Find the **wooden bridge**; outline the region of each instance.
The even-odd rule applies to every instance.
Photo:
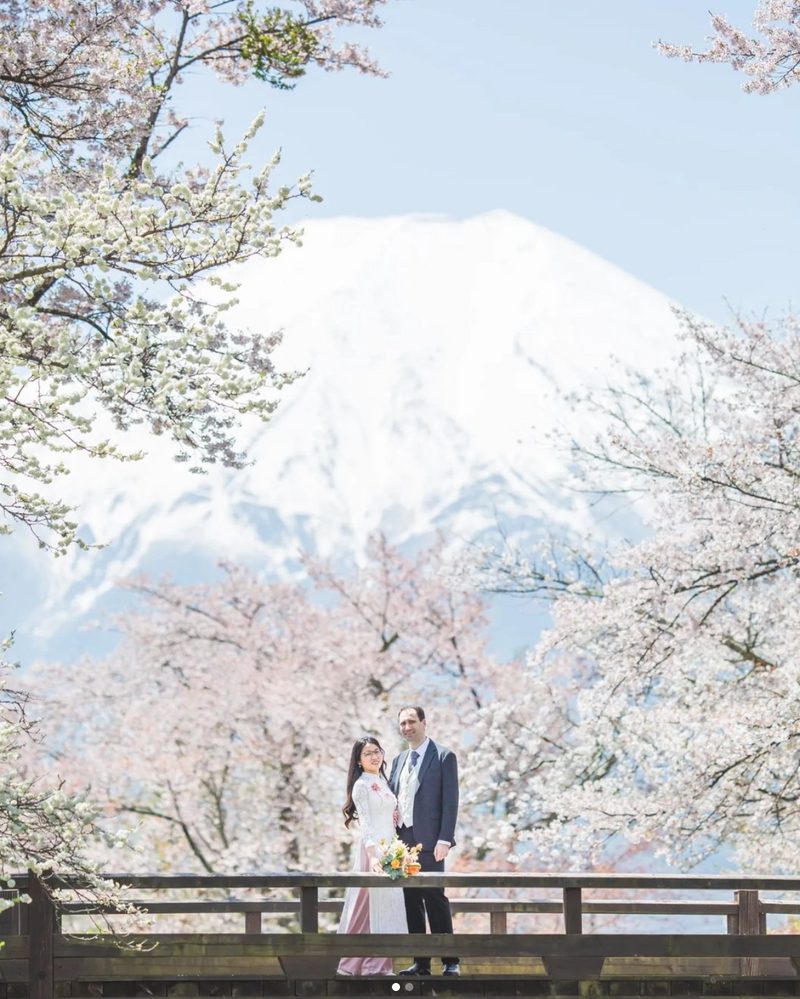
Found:
[[[151,914],[241,913],[241,931],[220,933],[151,933],[126,938],[127,948],[109,934],[75,936],[74,919],[87,911],[86,902],[63,902],[57,909],[35,879],[19,875],[16,888],[31,895],[31,904],[17,905],[0,914],[0,999],[105,996],[195,996],[437,995],[484,996],[800,996],[800,935],[768,931],[768,916],[800,914],[800,901],[769,900],[762,893],[800,893],[800,877],[767,877],[467,873],[423,876],[397,884],[374,874],[153,875],[108,875],[126,888],[126,897]],[[487,931],[411,937],[403,935],[341,935],[320,929],[320,914],[340,912],[342,888],[353,886],[398,890],[415,884],[495,893],[452,898],[453,914],[483,914]],[[336,978],[336,967],[341,956],[390,956],[397,972],[413,956],[461,955],[462,978]],[[609,932],[583,933],[585,914],[650,916],[701,916],[719,919],[719,933],[708,919],[708,932],[643,933]],[[513,932],[518,915],[557,913],[563,933]],[[698,896],[681,900],[653,897],[664,890]],[[181,890],[181,900],[164,898],[168,890]],[[588,897],[598,890],[615,893],[611,898]],[[75,887],[74,881],[53,879],[61,887]],[[549,898],[535,897],[546,888]],[[246,890],[248,898],[231,897]],[[513,898],[498,895],[512,889]]]

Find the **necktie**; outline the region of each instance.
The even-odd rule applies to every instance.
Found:
[[[411,750],[411,764],[412,768],[416,767],[417,763],[419,759],[419,753],[415,750]]]

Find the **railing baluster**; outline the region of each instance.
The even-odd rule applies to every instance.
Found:
[[[563,909],[565,933],[570,934],[582,934],[582,888],[567,887],[563,889]]]
[[[507,933],[507,912],[501,911],[492,911],[490,914],[490,933],[500,935]]]
[[[302,933],[317,933],[319,930],[318,919],[318,891],[317,887],[300,887],[300,929]]]
[[[569,956],[560,954],[551,956],[543,955],[543,961],[546,972],[552,978],[598,979],[604,963],[604,957],[579,955]],[[563,910],[565,935],[582,935],[582,889],[578,887],[563,887]]]
[[[758,890],[740,890],[735,892],[735,896],[738,906],[738,934],[752,936],[761,935],[761,911]],[[760,975],[760,963],[757,958],[745,957],[740,960],[740,975],[745,976]]]
[[[245,912],[245,934],[260,934],[262,931],[262,912]]]

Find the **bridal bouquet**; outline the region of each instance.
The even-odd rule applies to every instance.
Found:
[[[380,840],[381,850],[380,862],[385,873],[393,880],[416,875],[420,870],[420,865],[418,859],[419,852],[422,848],[422,843],[409,848],[396,834],[388,843],[385,839]]]

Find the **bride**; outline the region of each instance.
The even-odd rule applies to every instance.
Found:
[[[343,810],[346,828],[357,819],[360,833],[353,871],[383,873],[380,861],[380,842],[383,838],[388,843],[395,834],[397,801],[389,786],[385,771],[385,755],[377,739],[372,736],[361,736],[354,744],[350,759],[347,782],[347,797]],[[403,890],[389,888],[387,879],[387,888],[347,888],[339,929],[339,933],[393,933],[404,934],[408,933]],[[391,958],[342,958],[337,972],[347,975],[393,975]]]

